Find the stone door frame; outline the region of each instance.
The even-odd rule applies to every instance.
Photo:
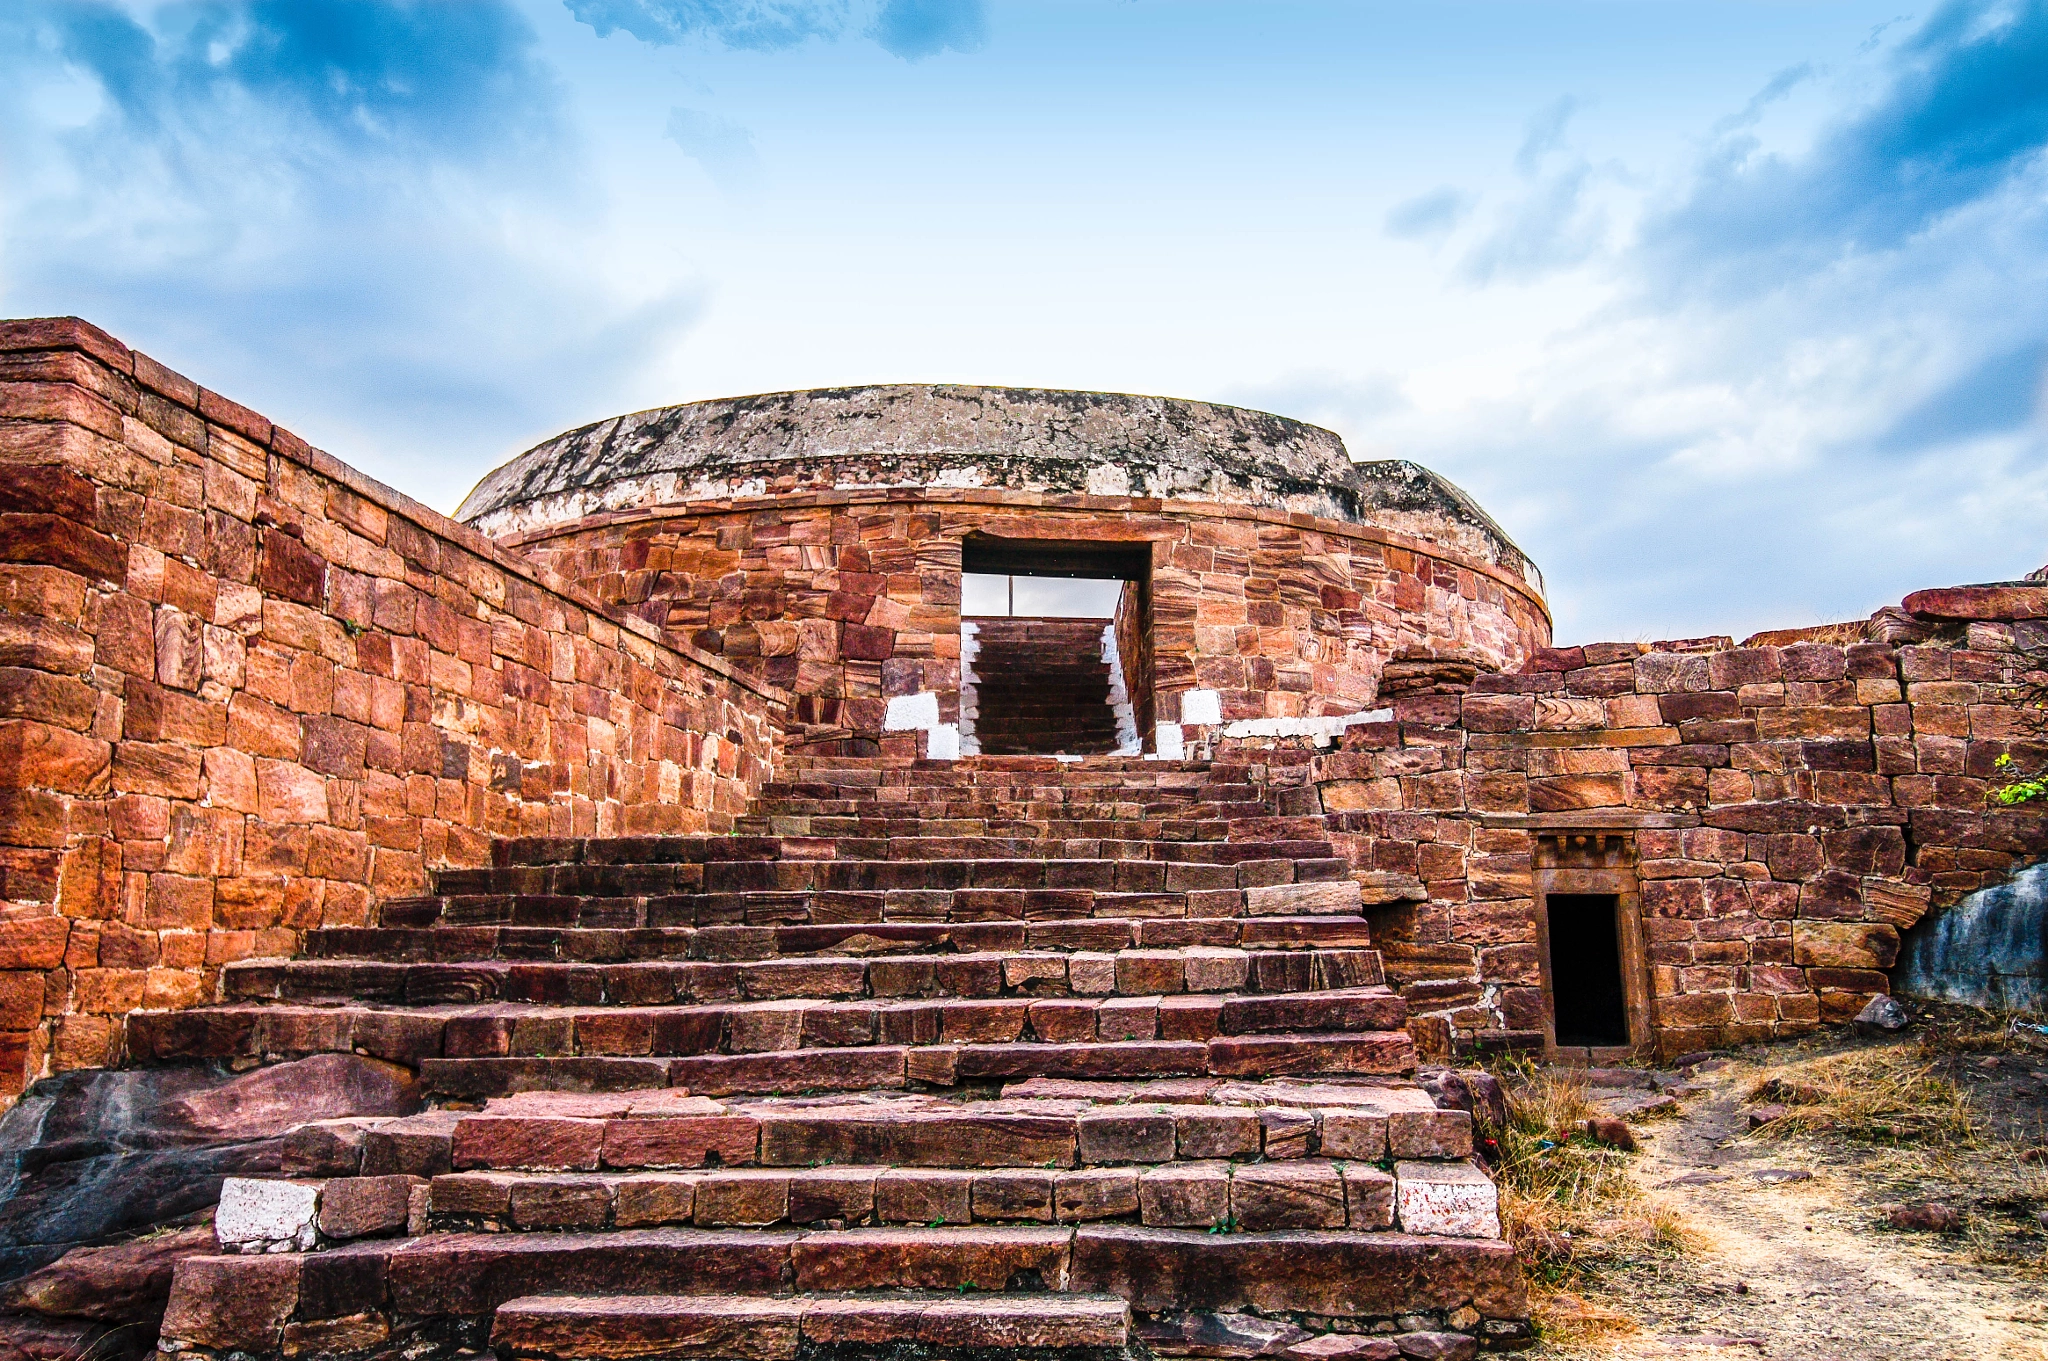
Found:
[[[1546,1057],[1554,1061],[1597,1065],[1653,1056],[1657,1047],[1655,1008],[1641,910],[1634,827],[1613,825],[1612,818],[1587,818],[1575,825],[1554,815],[1535,815],[1548,825],[1532,827],[1532,876],[1538,961],[1543,1002],[1542,1024]],[[1552,893],[1614,896],[1616,903],[1618,950],[1629,1043],[1624,1046],[1559,1046],[1556,1036],[1555,1001],[1547,900]]]

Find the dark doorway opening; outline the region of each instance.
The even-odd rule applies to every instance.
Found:
[[[1619,937],[1619,898],[1613,894],[1551,894],[1545,895],[1555,1038],[1558,1046],[1615,1047],[1630,1044]]]

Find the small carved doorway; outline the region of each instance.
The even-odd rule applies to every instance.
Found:
[[[1635,864],[1634,834],[1629,829],[1561,828],[1540,829],[1535,835],[1535,911],[1545,1006],[1544,1027],[1547,1052],[1556,1059],[1601,1064],[1649,1054],[1655,1049],[1654,1019]]]

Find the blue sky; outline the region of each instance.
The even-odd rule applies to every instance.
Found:
[[[1468,488],[1545,568],[1561,641],[1735,633],[1860,616],[1918,586],[2017,577],[2048,560],[2048,4],[1668,3],[1199,4],[1191,0],[269,0],[16,2],[0,13],[0,314],[78,313],[427,502],[451,509],[485,469],[555,431],[622,410],[732,393],[872,381],[961,381],[1145,391],[1248,404],[1331,425],[1360,456],[1416,458]]]

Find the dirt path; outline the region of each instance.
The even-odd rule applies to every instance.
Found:
[[[1639,1320],[1640,1331],[1599,1344],[1540,1346],[1531,1356],[1563,1358],[1771,1357],[1815,1361],[2044,1361],[2048,1356],[2048,1291],[2039,1278],[1974,1264],[1959,1241],[1939,1235],[1902,1233],[1881,1227],[1871,1186],[1851,1162],[1795,1144],[1760,1144],[1743,1138],[1747,1116],[1738,1099],[1756,1070],[1727,1064],[1697,1078],[1680,1117],[1636,1127],[1646,1149],[1633,1170],[1654,1201],[1677,1210],[1702,1239],[1702,1248],[1679,1263],[1618,1272],[1595,1301]]]

